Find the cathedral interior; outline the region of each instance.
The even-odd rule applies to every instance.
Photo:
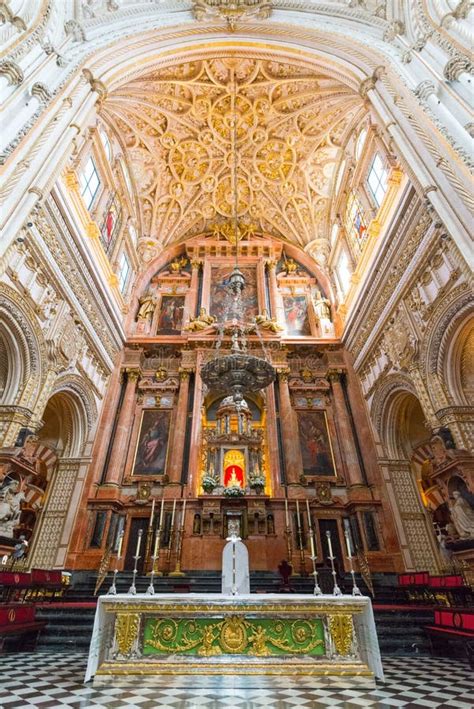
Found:
[[[395,700],[395,706],[469,707],[467,671],[456,676],[474,655],[474,353],[472,137],[472,14],[466,1],[319,0],[11,0],[0,4],[2,127],[0,138],[3,169],[0,254],[0,572],[0,664],[4,676],[15,676],[11,656],[26,667],[60,668],[63,652],[84,665],[97,599],[113,583],[122,594],[135,581],[141,594],[151,581],[160,593],[218,592],[227,541],[237,538],[247,547],[251,593],[312,593],[319,582],[325,595],[356,588],[372,598],[382,657],[398,680],[423,656],[426,675],[452,676],[458,691],[426,703],[421,696]],[[393,706],[370,693],[354,705],[345,697],[312,694],[308,677],[290,687],[307,706]],[[0,692],[0,706],[97,706],[105,695],[84,703],[20,701],[14,685]],[[209,686],[209,706],[262,706],[247,694],[242,705]],[[149,706],[164,706],[172,680],[160,678]],[[27,655],[16,655],[30,624],[41,628]],[[288,706],[268,688],[267,706]],[[106,706],[135,706],[133,696]],[[195,706],[189,694],[176,707]]]

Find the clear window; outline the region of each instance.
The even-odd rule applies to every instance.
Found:
[[[368,175],[367,182],[372,196],[377,206],[379,208],[387,190],[388,180],[388,171],[380,155],[376,153],[372,162]]]
[[[100,130],[99,132],[102,144],[108,160],[110,162],[112,162],[112,158],[113,156],[111,144],[109,139],[108,136],[104,130]]]
[[[333,224],[331,231],[331,234],[330,241],[332,247],[335,243],[339,232],[339,225],[337,222]]]
[[[119,266],[119,273],[118,275],[120,293],[124,293],[127,285],[130,272],[130,263],[128,258],[125,252],[122,252],[120,259]]]
[[[92,157],[89,157],[83,170],[80,175],[80,192],[83,199],[88,210],[90,209],[98,192],[101,183],[95,164]]]
[[[349,257],[346,250],[342,250],[339,257],[336,267],[336,274],[338,283],[341,293],[345,296],[349,289],[350,285],[350,281],[352,273]]]
[[[366,237],[367,227],[366,218],[362,204],[357,194],[353,192],[351,192],[348,199],[346,211],[346,225],[347,231],[351,239],[360,247]]]
[[[363,148],[364,147],[368,131],[367,128],[363,128],[360,133],[358,137],[356,142],[355,153],[355,157],[357,160],[361,157]]]

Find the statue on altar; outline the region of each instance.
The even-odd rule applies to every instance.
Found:
[[[276,317],[270,318],[267,309],[264,309],[263,312],[255,317],[255,321],[259,328],[263,330],[267,330],[276,333],[284,329],[277,323]]]
[[[198,316],[194,318],[190,318],[190,321],[187,326],[183,329],[190,331],[199,331],[203,330],[207,328],[215,322],[215,318],[207,313],[206,308],[201,307]]]
[[[19,524],[21,512],[21,503],[25,500],[25,496],[24,492],[20,490],[20,484],[18,480],[14,479],[10,479],[0,491],[0,535],[12,538],[14,535],[14,529]]]
[[[454,502],[450,505],[450,512],[452,521],[455,528],[460,537],[466,539],[474,539],[474,511],[468,501],[462,496],[460,492],[456,490],[453,493]]]

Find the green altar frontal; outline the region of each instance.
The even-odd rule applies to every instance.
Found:
[[[99,599],[86,680],[95,675],[95,684],[101,684],[122,679],[144,678],[162,675],[318,675],[322,677],[362,678],[365,686],[373,684],[374,674],[381,675],[370,658],[368,648],[374,649],[373,635],[375,631],[370,600],[366,598],[262,594],[235,596],[188,594],[184,595],[128,596],[103,596]]]

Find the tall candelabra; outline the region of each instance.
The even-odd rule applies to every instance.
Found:
[[[309,536],[310,540],[311,552],[310,558],[312,562],[313,569],[312,574],[314,578],[314,589],[313,591],[314,595],[322,595],[322,591],[319,585],[317,567],[316,568],[317,556],[315,547],[315,543],[314,530],[312,525],[309,530]]]
[[[108,595],[117,595],[116,581],[119,570],[118,568],[121,558],[122,545],[123,543],[124,532],[123,529],[120,533],[118,545],[117,555],[116,559],[115,568],[113,572],[113,577],[112,584],[108,591]]]
[[[183,502],[180,525],[177,531],[176,556],[176,560],[175,567],[174,571],[170,573],[170,576],[177,577],[185,576],[181,569],[181,565],[182,543],[184,535],[186,503],[186,499],[184,499]]]
[[[329,553],[330,551],[329,560],[330,558],[333,580],[333,595],[338,596],[342,595],[342,592],[337,583],[337,576],[334,564],[335,557],[333,553],[331,538],[331,534],[329,530],[326,531],[326,535],[328,543]]]
[[[142,538],[143,533],[143,529],[138,530],[138,536],[137,543],[136,552],[134,556],[134,566],[132,580],[132,584],[128,590],[128,594],[135,595],[137,594],[136,585],[136,578],[138,570],[138,560],[141,558],[140,553],[140,549]]]

